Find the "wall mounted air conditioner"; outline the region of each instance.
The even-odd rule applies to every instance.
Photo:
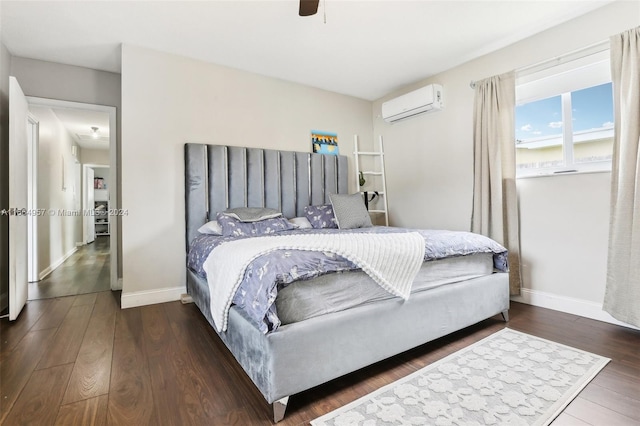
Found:
[[[437,84],[431,84],[426,86],[385,102],[382,105],[382,118],[388,122],[393,122],[422,113],[432,111],[437,111],[442,109],[444,105],[442,91],[442,86]]]

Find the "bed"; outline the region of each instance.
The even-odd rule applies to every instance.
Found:
[[[282,419],[290,396],[499,314],[507,321],[509,304],[508,272],[496,272],[495,267],[486,268],[488,254],[480,254],[423,263],[417,272],[411,292],[406,299],[381,292],[364,300],[326,312],[311,306],[312,314],[301,315],[297,307],[318,298],[321,290],[348,282],[350,287],[361,285],[373,292],[377,284],[363,271],[347,271],[315,276],[282,289],[273,303],[282,321],[265,329],[258,327],[255,320],[236,304],[230,304],[224,316],[226,323],[223,331],[214,319],[210,289],[207,279],[189,257],[189,250],[201,234],[198,229],[222,212],[238,207],[267,207],[280,211],[285,218],[304,217],[306,207],[330,204],[331,194],[348,194],[348,161],[344,156],[201,144],[185,144],[185,177],[187,272],[187,292],[221,339],[273,409],[275,423]],[[447,262],[461,268],[461,263],[472,263],[481,270],[444,279],[439,268],[451,269]],[[423,234],[425,241],[441,238],[441,231],[407,231],[406,237]],[[496,258],[506,259],[506,252],[498,255],[496,249],[489,260],[495,266]],[[304,297],[313,287],[313,297]],[[434,276],[442,281],[433,286]],[[292,229],[291,234],[304,233]],[[420,288],[419,281],[428,283]]]

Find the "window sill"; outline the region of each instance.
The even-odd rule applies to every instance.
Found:
[[[565,171],[561,170],[551,171],[540,171],[535,173],[519,175],[516,176],[516,180],[525,179],[547,177],[551,177],[571,175],[591,174],[604,173],[611,173],[611,168],[607,169],[583,170],[569,170]]]

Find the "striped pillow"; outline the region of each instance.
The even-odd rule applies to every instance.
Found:
[[[364,228],[373,226],[368,212],[361,194],[357,193],[355,194],[331,194],[329,195],[335,216],[338,224],[338,228],[343,229]]]

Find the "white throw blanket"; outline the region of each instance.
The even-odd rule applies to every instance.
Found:
[[[425,249],[425,240],[418,232],[405,233],[377,234],[324,234],[282,235],[250,238],[223,243],[212,250],[203,265],[209,285],[212,317],[218,331],[226,331],[229,311],[236,292],[242,281],[246,268],[256,258],[273,250],[288,249],[328,252],[339,255],[349,260],[359,267],[388,292],[404,299],[408,299],[413,281],[424,259]]]

